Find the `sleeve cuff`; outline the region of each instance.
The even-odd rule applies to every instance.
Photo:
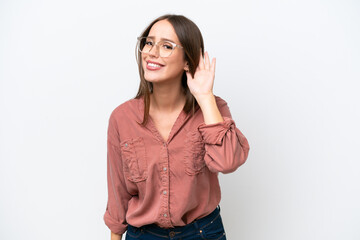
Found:
[[[116,220],[112,217],[110,215],[108,211],[106,211],[103,218],[106,226],[111,230],[111,232],[121,235],[124,234],[127,229],[127,224],[125,224]]]
[[[232,119],[227,117],[223,117],[224,121],[222,122],[211,124],[206,125],[205,123],[201,123],[198,127],[198,129],[201,134],[203,138],[205,143],[210,144],[222,145],[222,140],[227,131],[229,130],[234,123]]]

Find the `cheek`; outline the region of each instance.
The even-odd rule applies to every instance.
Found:
[[[172,70],[177,71],[183,71],[184,69],[185,63],[183,59],[184,58],[178,57],[180,58],[175,58],[170,61],[168,61],[168,66],[171,67]]]
[[[141,61],[143,70],[145,67],[146,69],[146,62],[142,56]]]

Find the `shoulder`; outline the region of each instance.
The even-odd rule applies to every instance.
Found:
[[[231,115],[229,107],[227,101],[226,101],[222,98],[218,96],[215,96],[216,102],[217,105],[219,110],[223,117],[224,116],[232,118],[231,117]]]
[[[214,95],[215,97],[216,103],[219,108],[226,106],[227,106],[227,102],[222,98],[216,95]]]
[[[131,118],[135,120],[141,116],[142,116],[143,100],[142,98],[134,98],[126,101],[122,103],[113,109],[110,115],[110,120],[113,119],[117,119],[118,120],[126,118]]]

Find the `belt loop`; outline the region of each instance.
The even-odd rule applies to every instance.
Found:
[[[198,230],[199,229],[198,222],[195,220],[193,223],[196,229]]]

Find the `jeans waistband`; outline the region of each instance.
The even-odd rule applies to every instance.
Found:
[[[155,224],[146,225],[139,228],[140,229],[152,233],[156,235],[168,236],[172,234],[172,233],[181,234],[181,233],[195,231],[204,227],[211,223],[220,215],[220,206],[217,206],[213,212],[212,212],[208,215],[202,218],[196,220],[184,226],[179,226],[172,228],[167,228],[169,229],[162,228]],[[128,227],[136,228],[137,227],[131,226],[129,223]]]

